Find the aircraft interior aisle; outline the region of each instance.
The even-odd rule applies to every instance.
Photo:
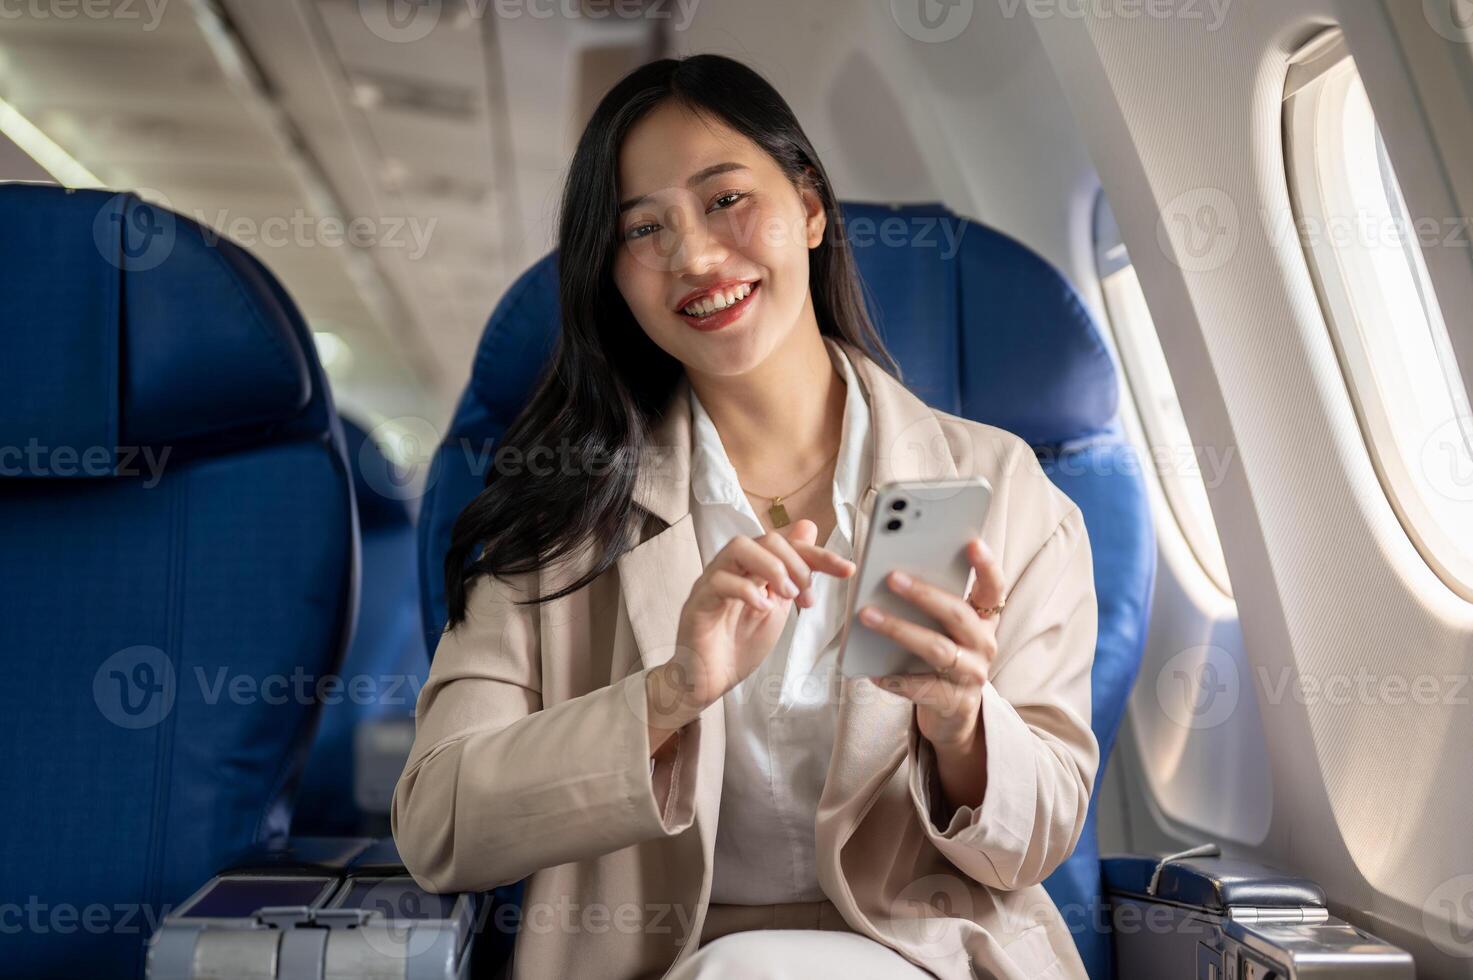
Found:
[[[0,977],[156,980],[895,978],[1030,980],[1473,980],[1473,325],[1473,0],[0,0],[0,875]]]

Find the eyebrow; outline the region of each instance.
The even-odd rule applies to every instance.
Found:
[[[715,164],[694,173],[686,182],[687,187],[693,187],[715,176],[736,170],[744,170],[748,169],[745,165],[735,162],[728,161]],[[641,195],[621,202],[618,209],[620,214],[638,205],[648,199],[648,195]]]

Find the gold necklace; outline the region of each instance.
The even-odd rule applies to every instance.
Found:
[[[783,498],[795,494],[803,489],[827,469],[829,463],[837,457],[839,449],[834,452],[821,468],[796,488],[784,494],[769,498],[764,495],[756,494],[742,486],[744,492],[761,499],[770,499],[772,502],[768,509],[768,515],[775,529],[786,526],[790,523],[790,518],[782,502]]]

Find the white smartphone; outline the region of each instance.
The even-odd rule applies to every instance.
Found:
[[[913,603],[891,590],[885,578],[896,569],[963,596],[973,569],[966,553],[967,541],[980,535],[993,490],[983,476],[951,480],[890,483],[877,489],[862,557],[845,615],[845,636],[840,647],[840,670],[846,677],[934,671],[931,665],[890,638],[858,621],[857,612],[868,604],[931,629],[943,630],[940,623]]]

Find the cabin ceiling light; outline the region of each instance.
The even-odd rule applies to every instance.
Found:
[[[0,132],[35,161],[63,186],[71,188],[99,188],[104,185],[100,179],[5,100],[0,99]]]

